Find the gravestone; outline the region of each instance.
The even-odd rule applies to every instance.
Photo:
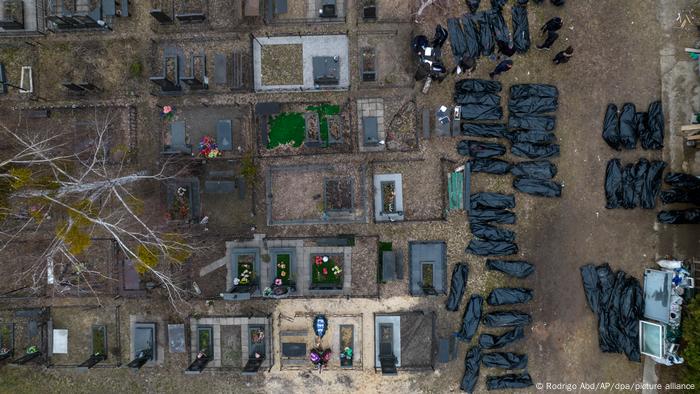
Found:
[[[224,54],[216,53],[214,62],[215,64],[215,69],[214,80],[216,84],[224,85],[227,81],[228,67],[226,56]]]
[[[223,151],[231,151],[233,146],[232,135],[232,121],[229,119],[225,119],[223,120],[218,120],[217,125],[217,141],[219,149]]]
[[[161,10],[159,9],[153,9],[151,10],[150,11],[150,15],[156,19],[159,23],[164,24],[172,23],[173,22],[172,18]]]
[[[378,120],[376,116],[368,116],[362,118],[363,132],[363,144],[366,146],[373,146],[379,144],[378,133]]]
[[[184,324],[168,324],[168,331],[169,353],[183,353],[186,351],[185,336],[185,331]]]

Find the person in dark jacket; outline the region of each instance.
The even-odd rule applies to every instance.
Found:
[[[543,50],[550,50],[555,41],[557,40],[559,36],[556,32],[550,31],[549,30],[547,37],[542,45],[537,45],[537,48]]]
[[[508,59],[499,63],[494,70],[494,71],[489,74],[491,79],[511,69],[513,65],[513,61],[509,59]]]
[[[558,52],[555,56],[553,60],[555,64],[567,63],[573,55],[574,50],[572,46],[569,46],[563,51]]]
[[[465,73],[468,78],[470,77],[472,72],[476,69],[476,63],[474,59],[470,57],[466,52],[462,57],[457,66],[452,70],[452,74],[459,73],[457,74]]]
[[[542,34],[546,33],[547,32],[553,32],[557,31],[561,29],[563,25],[563,20],[559,17],[554,17],[549,20],[544,24],[540,30],[541,30]]]

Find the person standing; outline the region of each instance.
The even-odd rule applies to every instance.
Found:
[[[513,67],[513,61],[509,59],[508,59],[501,61],[496,67],[493,72],[489,74],[491,79],[509,70]]]
[[[554,17],[549,20],[544,24],[540,30],[541,30],[542,34],[546,33],[547,32],[555,32],[561,29],[563,25],[563,20],[559,17]]]
[[[537,45],[537,48],[543,50],[550,50],[555,41],[558,39],[559,35],[555,32],[551,31],[546,32],[548,34],[543,44],[539,45]]]
[[[569,46],[563,51],[558,52],[555,56],[553,60],[555,64],[567,63],[573,55],[574,50],[572,46]]]

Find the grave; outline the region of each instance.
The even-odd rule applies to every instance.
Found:
[[[203,52],[198,55],[193,55],[190,57],[189,74],[184,76],[180,80],[189,86],[191,90],[208,89],[208,78],[206,74],[206,56]]]
[[[404,220],[404,212],[402,188],[402,174],[376,174],[373,182],[374,190],[375,221],[381,222],[386,221],[400,221]]]
[[[220,85],[224,85],[227,83],[228,65],[226,55],[219,53],[215,54],[214,65],[215,65],[214,78],[215,83]]]
[[[170,123],[170,129],[169,127],[170,137],[170,143],[165,146],[164,153],[180,153],[191,154],[192,147],[186,141],[186,125],[184,121],[175,121]]]
[[[24,5],[22,0],[5,0],[1,6],[3,7],[2,17],[0,20],[0,28],[7,30],[24,30]]]
[[[156,332],[156,327],[155,323],[135,323],[133,326],[132,346],[134,359],[128,363],[128,367],[134,369],[139,369],[150,361],[155,361],[157,353]]]
[[[443,242],[417,242],[409,242],[410,277],[409,284],[411,295],[415,296],[443,294],[446,292],[446,244]]]
[[[318,85],[339,85],[339,57],[323,56],[312,57],[313,75],[314,83]]]
[[[229,119],[226,119],[217,121],[217,141],[219,149],[223,151],[228,151],[232,150],[233,145],[232,136],[232,121]]]
[[[167,14],[160,9],[151,9],[149,13],[154,18],[160,23],[163,24],[168,24],[173,23],[173,19]]]
[[[159,86],[163,92],[176,92],[181,91],[180,81],[183,76],[184,70],[181,69],[182,56],[177,49],[166,49],[164,57],[163,72],[161,76],[150,77],[150,81]]]
[[[376,81],[376,54],[374,48],[363,48],[361,55],[361,66],[362,82],[369,82]]]
[[[185,329],[184,324],[168,324],[168,333],[169,353],[183,353],[186,351],[185,336]]]

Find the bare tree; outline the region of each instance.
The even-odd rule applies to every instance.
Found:
[[[22,267],[23,274],[31,277],[37,287],[42,279],[54,285],[55,269],[54,263],[59,260],[70,266],[71,272],[90,287],[90,278],[101,277],[111,279],[107,273],[92,270],[82,262],[93,238],[108,238],[113,240],[123,255],[134,262],[138,271],[149,275],[158,283],[176,309],[190,291],[175,280],[169,271],[170,264],[181,264],[197,249],[188,242],[187,234],[174,232],[169,229],[164,218],[154,216],[152,207],[146,212],[144,200],[138,196],[139,187],[149,183],[162,183],[174,178],[179,172],[168,161],[155,171],[134,168],[124,147],[114,147],[113,113],[109,111],[104,115],[95,110],[94,127],[76,143],[70,133],[59,130],[28,130],[0,125],[0,137],[8,147],[0,152],[0,256],[14,242],[51,230],[53,239],[42,252],[39,261],[29,267]]]

